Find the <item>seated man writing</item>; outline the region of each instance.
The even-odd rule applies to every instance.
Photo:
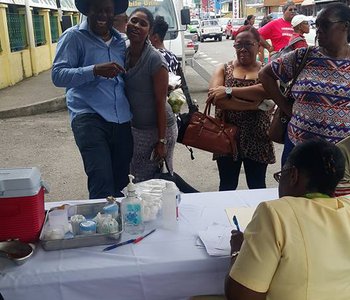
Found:
[[[279,193],[280,199],[261,203],[257,208],[251,221],[244,233],[244,241],[235,261],[227,277],[225,285],[225,292],[227,299],[250,299],[307,300],[350,299],[350,198],[334,198],[334,192],[337,185],[344,175],[344,158],[341,152],[335,145],[319,140],[313,140],[302,143],[294,148],[282,170],[274,175],[275,179],[279,182]],[[242,234],[234,231],[231,238],[232,253],[237,254],[242,240]]]

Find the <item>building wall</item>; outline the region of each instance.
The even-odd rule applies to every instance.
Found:
[[[1,46],[0,53],[0,64],[1,68],[0,77],[0,89],[11,86],[28,77],[34,76],[42,72],[51,68],[54,59],[57,43],[51,43],[51,31],[50,27],[49,16],[52,11],[48,9],[41,9],[40,14],[44,16],[44,23],[46,44],[44,45],[33,47],[34,48],[29,47],[20,51],[11,51],[8,29],[7,17],[8,5],[0,3],[0,42]],[[58,24],[59,31],[59,35],[62,34],[60,24]],[[69,13],[72,18],[75,14]],[[27,35],[31,31],[27,29]],[[52,12],[57,13],[57,10]],[[28,35],[28,42],[30,38]]]

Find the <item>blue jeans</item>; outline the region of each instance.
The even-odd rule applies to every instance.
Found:
[[[72,122],[72,128],[75,140],[82,157],[85,171],[88,177],[89,199],[104,198],[110,196],[118,197],[122,196],[121,190],[127,185],[128,181],[129,167],[132,156],[133,148],[133,143],[131,131],[131,126],[130,122],[119,124],[105,121],[102,117],[97,114],[87,114],[82,114],[75,117]]]
[[[266,184],[265,180],[266,176],[267,164],[262,163],[254,161],[250,159],[240,159],[235,162],[231,156],[226,156],[217,158],[217,163],[219,172],[220,180],[219,191],[234,190],[237,188],[240,171],[242,163],[245,171],[247,184],[250,190],[251,189],[266,188]]]

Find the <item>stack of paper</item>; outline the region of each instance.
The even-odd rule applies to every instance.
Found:
[[[208,254],[212,256],[225,256],[230,255],[230,244],[231,232],[233,228],[230,226],[226,226],[214,223],[208,227],[205,231],[200,231],[199,236],[203,243],[205,247]]]

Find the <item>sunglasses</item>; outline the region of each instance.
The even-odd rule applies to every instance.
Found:
[[[257,44],[255,43],[234,43],[233,46],[236,50],[242,50],[244,48],[248,50],[255,46]]]
[[[297,11],[297,8],[291,8],[289,9],[287,10],[289,11]]]

